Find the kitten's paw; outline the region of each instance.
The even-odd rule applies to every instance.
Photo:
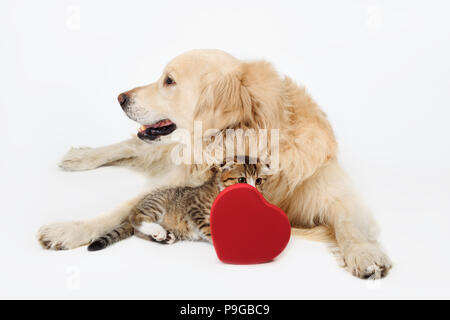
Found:
[[[374,280],[384,278],[388,273],[392,267],[392,264],[389,258],[377,245],[371,244],[364,244],[360,245],[356,245],[349,250],[344,258],[348,269],[355,276],[364,279],[372,279]]]
[[[160,224],[154,223],[143,222],[137,229],[138,229],[138,231],[149,236],[150,236],[156,241],[160,242],[166,240],[167,236],[167,232]]]
[[[167,237],[164,242],[166,244],[171,244],[175,243],[177,239],[176,240],[176,236],[171,232],[168,232]]]
[[[94,169],[100,166],[99,159],[95,156],[92,148],[86,147],[82,147],[80,148],[71,148],[67,154],[62,158],[59,164],[60,168],[66,171],[82,171],[87,170]]]
[[[91,241],[90,233],[86,224],[82,222],[64,222],[62,223],[55,223],[43,226],[39,230],[37,236],[39,242],[44,249],[59,250],[64,250],[76,248],[86,244]]]

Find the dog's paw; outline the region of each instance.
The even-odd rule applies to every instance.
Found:
[[[388,273],[392,267],[392,263],[387,255],[375,244],[363,244],[361,245],[356,245],[349,249],[347,253],[345,254],[344,259],[346,266],[353,275],[362,279],[370,279],[374,280],[384,278]]]
[[[73,249],[88,244],[92,239],[89,234],[87,226],[82,222],[64,222],[62,223],[55,223],[43,226],[39,230],[37,236],[39,242],[44,249],[57,250],[64,250]]]
[[[81,171],[94,169],[100,166],[96,158],[93,153],[93,149],[88,147],[84,147],[80,148],[71,148],[67,154],[62,158],[59,164],[60,168],[66,171]]]

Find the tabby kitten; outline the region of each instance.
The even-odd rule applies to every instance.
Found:
[[[147,195],[134,207],[128,220],[109,233],[99,238],[89,245],[88,251],[97,251],[103,249],[112,244],[129,237],[134,234],[141,238],[165,244],[171,244],[178,240],[211,240],[210,225],[210,213],[212,204],[222,189],[237,183],[247,183],[255,187],[261,192],[269,173],[269,167],[259,163],[251,165],[247,156],[244,164],[234,162],[211,168],[212,174],[210,179],[199,187],[180,187],[159,189]]]

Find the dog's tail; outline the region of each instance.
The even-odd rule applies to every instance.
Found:
[[[336,241],[335,235],[334,233],[329,227],[325,226],[318,226],[309,229],[303,228],[292,228],[292,235],[302,238],[319,242],[331,243],[335,243]]]

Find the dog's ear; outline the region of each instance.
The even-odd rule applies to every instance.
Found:
[[[264,61],[242,63],[233,71],[207,84],[201,92],[196,111],[195,119],[203,121],[205,129],[215,128],[220,130],[227,128],[243,127],[252,128],[262,128],[275,127],[273,121],[279,121],[279,104],[281,103],[284,83],[271,64]]]
[[[254,128],[280,128],[280,111],[283,110],[282,106],[285,93],[285,83],[271,64],[265,61],[256,61],[258,62],[243,63],[240,67],[241,83],[246,89],[251,98],[252,104],[252,116],[251,123]]]
[[[252,111],[251,106],[252,102],[249,93],[242,84],[239,71],[237,70],[222,76],[207,84],[203,89],[200,95],[196,110],[195,119],[203,122],[203,129],[217,129],[221,130],[230,127],[245,120]]]

